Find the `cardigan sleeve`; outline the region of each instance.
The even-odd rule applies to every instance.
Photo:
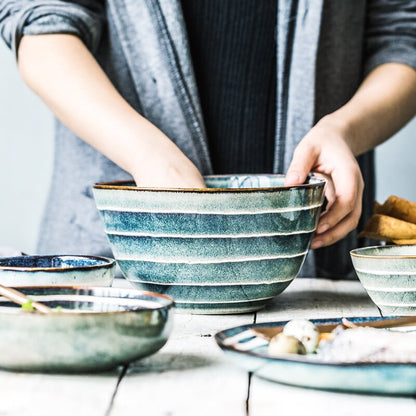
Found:
[[[97,46],[100,39],[104,18],[104,0],[0,0],[0,35],[6,43],[8,47],[12,49],[16,55],[21,38],[25,35],[30,35],[60,33],[72,34],[78,36],[86,45],[90,50],[94,50]]]
[[[406,64],[416,69],[416,0],[368,0],[367,5],[367,16],[365,36],[365,48],[364,67],[365,75],[378,66],[385,63],[394,62]]]

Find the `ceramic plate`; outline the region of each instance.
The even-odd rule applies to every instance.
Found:
[[[227,329],[216,334],[216,340],[221,349],[238,365],[260,377],[273,381],[287,384],[313,388],[368,393],[374,393],[398,395],[416,395],[416,365],[408,363],[330,363],[316,360],[312,361],[305,356],[281,357],[277,358],[269,355],[267,351],[268,341],[259,333],[271,331],[275,328],[285,326],[286,321],[246,325]],[[316,325],[341,324],[341,318],[312,320]],[[387,318],[347,318],[354,323],[374,321],[380,321]],[[410,328],[415,331],[415,326]]]

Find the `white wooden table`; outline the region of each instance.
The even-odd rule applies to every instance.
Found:
[[[183,314],[176,314],[173,332],[167,344],[156,355],[109,373],[90,375],[55,375],[0,372],[0,416],[47,415],[66,416],[123,416],[127,415],[162,416],[236,415],[241,416],[277,415],[338,416],[372,415],[383,416],[405,416],[416,415],[416,398],[339,393],[286,386],[260,379],[229,363],[212,336],[219,330],[243,324],[299,318],[314,318],[360,316],[379,316],[379,311],[372,303],[358,282],[298,278],[266,309],[255,314],[224,316],[203,316]],[[118,281],[116,285],[127,285],[125,281]]]

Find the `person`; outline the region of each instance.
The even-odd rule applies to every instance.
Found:
[[[326,190],[327,206],[320,219],[312,245],[315,254],[308,257],[304,274],[332,277],[352,277],[349,249],[358,245],[356,228],[369,218],[374,200],[373,148],[391,136],[412,118],[416,111],[416,0],[325,1],[285,0],[210,0],[109,0],[105,2],[88,0],[0,0],[0,34],[16,56],[22,78],[47,104],[57,117],[54,174],[40,234],[38,253],[58,252],[108,255],[110,251],[92,196],[91,184],[132,177],[139,187],[204,187],[203,175],[215,173],[262,172],[286,173],[286,185],[301,184],[311,171],[329,179]]]

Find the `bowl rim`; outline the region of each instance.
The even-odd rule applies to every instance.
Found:
[[[392,255],[382,254],[364,254],[360,252],[362,251],[376,249],[384,250],[389,248],[398,247],[406,248],[407,247],[416,247],[416,245],[409,244],[405,245],[396,245],[390,244],[392,245],[377,245],[357,248],[350,251],[351,257],[364,258],[369,259],[367,258],[378,259],[416,259],[416,252],[414,255],[410,254],[402,254],[404,255],[396,254]]]
[[[150,192],[175,192],[198,193],[221,193],[225,192],[230,193],[253,192],[268,192],[280,190],[317,188],[322,187],[326,184],[326,179],[312,175],[308,175],[308,180],[313,179],[314,183],[305,183],[297,185],[286,186],[268,187],[244,188],[165,188],[143,187],[128,185],[126,184],[134,184],[134,180],[121,180],[95,183],[92,189],[107,190],[147,191]],[[204,175],[203,178],[217,178],[241,176],[252,176],[285,177],[285,174],[244,174],[239,174]]]
[[[94,286],[82,286],[47,285],[43,286],[12,286],[18,290],[56,290],[63,289],[76,291],[73,293],[62,296],[96,297],[103,299],[105,304],[105,298],[112,298],[117,297],[95,295],[92,293],[76,293],[78,290],[87,292],[92,291],[104,292],[113,291],[117,293],[119,298],[124,299],[120,295],[135,294],[139,296],[148,296],[152,298],[155,303],[155,307],[130,307],[124,310],[102,311],[92,311],[70,310],[63,313],[52,313],[44,314],[37,311],[25,311],[17,305],[14,307],[0,305],[0,314],[12,315],[25,314],[48,317],[53,316],[59,316],[63,317],[74,316],[84,316],[89,317],[94,316],[123,314],[135,312],[145,312],[161,310],[168,310],[174,307],[175,303],[173,298],[167,295],[150,291],[137,289]],[[53,294],[35,295],[28,294],[29,299],[32,296],[53,296]],[[56,296],[61,295],[57,292]],[[0,299],[4,297],[0,295]],[[78,301],[83,299],[78,299]]]
[[[17,266],[4,266],[0,264],[0,271],[36,272],[71,272],[75,271],[99,269],[106,268],[110,269],[116,266],[116,260],[112,258],[100,256],[84,255],[78,255],[64,254],[62,255],[56,254],[54,255],[28,255],[5,257],[0,257],[0,261],[7,259],[13,259],[28,258],[39,259],[66,258],[74,258],[96,260],[100,261],[102,263],[81,266],[57,267],[39,267]]]

